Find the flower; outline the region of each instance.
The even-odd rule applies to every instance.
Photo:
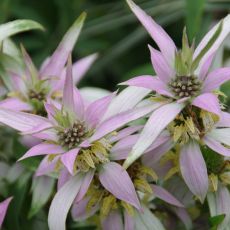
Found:
[[[220,115],[220,108],[218,98],[212,91],[217,89],[221,84],[230,79],[230,68],[227,67],[208,72],[215,54],[220,44],[229,33],[230,15],[225,18],[212,29],[203,39],[195,50],[193,46],[189,47],[188,40],[184,31],[182,50],[178,51],[173,41],[160,26],[131,0],[127,0],[127,2],[134,13],[144,26],[161,50],[159,51],[149,46],[150,50],[152,63],[157,76],[140,76],[127,81],[121,84],[133,86],[143,87],[157,92],[157,96],[152,99],[159,100],[167,102],[167,103],[154,111],[148,120],[138,140],[124,164],[125,169],[139,157],[143,154],[148,147],[154,142],[157,137],[165,128],[171,122],[189,106],[195,109],[198,108],[215,114]]]
[[[0,203],[0,229],[2,226],[2,224],[4,220],[8,207],[12,199],[12,197],[8,198]]]
[[[46,59],[38,72],[30,57],[22,45],[21,48],[24,61],[25,69],[18,68],[16,69],[7,69],[11,78],[6,83],[9,89],[8,97],[0,102],[0,106],[6,108],[18,111],[25,111],[45,116],[44,102],[48,99],[59,99],[61,96],[64,83],[66,69],[64,68],[69,54],[72,50],[80,34],[86,15],[84,12],[74,23],[65,35],[56,50],[51,57]],[[76,62],[73,66],[74,84],[78,83],[79,81],[91,65],[96,58],[98,54],[92,54]]]
[[[127,172],[123,169],[121,165],[112,161],[113,156],[117,160],[122,159],[124,154],[129,152],[135,138],[123,143],[119,143],[119,138],[123,138],[137,131],[137,127],[129,127],[121,131],[114,137],[110,140],[109,136],[115,131],[119,130],[129,122],[147,114],[160,105],[157,104],[143,106],[135,109],[129,109],[118,114],[103,118],[111,102],[115,95],[115,93],[106,96],[87,105],[86,106],[77,88],[74,88],[72,76],[72,68],[70,57],[67,66],[62,102],[61,106],[58,102],[52,101],[44,104],[48,115],[47,118],[32,114],[22,112],[18,112],[3,108],[0,108],[0,122],[6,124],[15,129],[43,140],[43,142],[31,148],[21,159],[39,155],[48,155],[41,164],[40,169],[46,167],[48,162],[54,163],[51,168],[60,169],[64,166],[72,176],[70,180],[60,190],[56,195],[50,208],[49,223],[51,229],[62,226],[64,229],[66,216],[71,205],[76,196],[82,197],[87,191],[88,187],[96,172],[102,185],[117,198],[126,202],[140,210],[140,204],[133,184]],[[110,108],[110,114],[118,112],[113,112]],[[110,146],[115,141],[116,145]],[[62,203],[65,197],[66,202]],[[116,105],[116,99],[113,105]],[[112,154],[109,156],[110,150]]]

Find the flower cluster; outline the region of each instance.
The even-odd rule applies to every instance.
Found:
[[[204,202],[207,198],[211,216],[226,215],[218,229],[226,229],[230,224],[230,195],[229,191],[230,179],[230,116],[220,98],[224,95],[219,90],[220,86],[230,79],[230,67],[211,70],[212,62],[219,47],[230,31],[230,19],[229,15],[211,29],[196,48],[189,44],[185,29],[182,38],[182,48],[178,49],[172,40],[158,24],[131,0],[127,0],[128,5],[158,46],[158,50],[149,45],[151,60],[156,76],[144,75],[135,77],[120,84],[129,86],[122,91],[109,93],[93,100],[83,96],[76,85],[97,57],[97,54],[93,54],[72,64],[71,53],[85,21],[85,12],[79,17],[65,35],[53,55],[45,60],[38,71],[25,49],[21,46],[23,66],[17,69],[7,69],[9,79],[7,85],[7,94],[0,104],[0,122],[20,132],[22,136],[30,138],[30,148],[19,160],[41,156],[42,160],[36,170],[35,177],[53,177],[57,179],[57,190],[49,209],[48,222],[50,230],[64,230],[67,216],[71,208],[72,218],[76,221],[89,220],[105,229],[128,229],[165,229],[164,225],[170,212],[181,220],[187,229],[191,228],[191,219],[188,213],[189,206]],[[0,204],[0,226],[2,221],[11,198]],[[156,198],[162,200],[158,209],[158,201],[152,202]],[[184,200],[184,193],[188,194]]]

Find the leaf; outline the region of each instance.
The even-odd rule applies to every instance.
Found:
[[[221,214],[221,215],[214,216],[209,218],[209,222],[213,230],[217,228],[215,227],[218,227],[223,221],[225,217],[225,214]]]
[[[190,42],[196,35],[200,28],[202,16],[203,10],[204,12],[205,0],[186,0],[186,25],[188,29],[188,34]]]
[[[34,29],[37,29],[44,30],[43,26],[40,24],[32,20],[28,20],[22,19],[24,20],[16,20],[0,25],[0,42],[6,38],[18,33]]]

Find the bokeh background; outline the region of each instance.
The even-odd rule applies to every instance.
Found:
[[[40,23],[46,28],[45,32],[37,31],[33,31],[17,35],[12,38],[17,44],[23,43],[38,67],[44,59],[52,53],[67,30],[82,11],[86,11],[88,16],[80,37],[75,47],[73,54],[73,59],[76,60],[92,53],[98,52],[100,56],[85,77],[80,83],[79,87],[88,86],[94,86],[114,91],[118,83],[128,79],[139,74],[154,74],[150,61],[147,44],[155,45],[149,36],[127,6],[125,0],[12,0],[0,0],[0,23],[4,23],[16,19],[31,19]],[[7,177],[7,181],[0,180],[1,195],[7,196],[9,192],[14,198],[5,223],[7,230],[35,230],[39,229],[44,230],[48,229],[47,224],[47,213],[42,210],[38,212],[35,216],[28,216],[31,202],[31,186],[33,173],[39,162],[39,158],[26,160],[21,163],[24,166],[13,165],[20,156],[25,152],[25,148],[18,142],[18,135],[10,129],[0,130],[0,159],[12,165]],[[135,2],[151,15],[152,15],[157,22],[162,25],[173,39],[179,48],[181,45],[181,38],[183,29],[186,24],[187,30],[190,41],[196,36],[195,43],[197,44],[203,36],[216,21],[224,17],[230,10],[230,0],[135,0]],[[224,60],[224,64],[229,66],[228,58],[230,57],[230,42],[228,39],[225,44],[221,49],[216,61],[215,65],[222,65]],[[71,223],[68,229],[87,229],[81,226]],[[225,93],[230,97],[230,84],[226,84],[223,88]],[[203,226],[195,228],[203,230]],[[8,186],[4,192],[6,182]],[[17,178],[16,174],[20,175],[20,179]],[[48,210],[49,204],[44,208]],[[19,174],[19,170],[24,170]]]
[[[15,19],[23,18],[35,20],[39,22],[46,28],[46,32],[31,32],[18,35],[13,39],[18,43],[22,42],[32,56],[37,65],[54,50],[61,38],[75,19],[82,11],[86,11],[88,15],[83,31],[73,53],[74,59],[87,55],[91,53],[98,52],[100,56],[79,86],[97,86],[111,90],[115,90],[116,84],[137,74],[152,74],[153,72],[150,62],[147,44],[155,45],[129,9],[125,0],[47,0],[0,0],[0,22],[3,23]],[[136,0],[136,2],[151,15],[164,27],[179,47],[181,43],[181,35],[185,24],[191,41],[196,36],[196,43],[198,43],[214,21],[224,17],[230,9],[230,0]]]

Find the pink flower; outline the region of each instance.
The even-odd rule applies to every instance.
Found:
[[[51,57],[47,58],[42,65],[39,71],[37,69],[34,65],[30,57],[22,46],[22,55],[24,59],[25,69],[18,68],[18,70],[12,69],[8,69],[10,77],[9,81],[7,85],[10,92],[8,93],[9,97],[0,102],[0,106],[8,109],[19,111],[27,111],[36,114],[40,114],[44,115],[45,110],[44,107],[44,103],[49,98],[53,98],[60,99],[62,93],[66,71],[65,66],[69,54],[72,50],[80,34],[86,15],[84,12],[74,23],[65,35],[57,48]],[[95,53],[76,62],[73,67],[74,84],[78,83],[83,76],[97,57]]]
[[[127,85],[141,87],[154,91],[163,97],[166,103],[159,108],[153,111],[148,120],[137,142],[134,146],[124,165],[126,168],[146,151],[147,148],[155,141],[158,136],[182,111],[189,106],[211,112],[219,116],[220,114],[220,108],[218,98],[212,91],[216,89],[226,81],[230,79],[230,67],[222,68],[209,72],[210,67],[214,56],[224,38],[229,34],[230,17],[229,15],[213,28],[203,39],[195,50],[189,47],[185,32],[183,38],[183,46],[181,51],[178,51],[173,41],[163,29],[149,16],[130,0],[127,1],[131,9],[144,26],[159,47],[160,51],[149,46],[150,50],[152,63],[157,76],[138,76],[121,84]]]
[[[141,127],[129,127],[121,131],[114,137],[111,133],[123,127],[129,122],[137,119],[147,114],[157,107],[154,105],[149,105],[134,109],[119,111],[117,105],[117,101],[114,93],[86,105],[85,104],[77,88],[74,88],[73,84],[71,60],[69,59],[67,67],[62,103],[61,106],[58,102],[52,101],[45,104],[45,106],[48,117],[46,118],[40,116],[22,112],[18,112],[3,108],[0,108],[0,122],[1,122],[25,134],[29,134],[42,140],[43,142],[31,148],[21,159],[41,155],[47,155],[40,165],[38,174],[52,170],[60,166],[65,168],[65,172],[69,172],[72,176],[59,191],[56,195],[52,203],[50,210],[49,222],[51,230],[61,226],[64,228],[66,216],[71,205],[76,196],[82,198],[87,191],[88,187],[96,171],[103,187],[119,199],[125,201],[140,210],[140,204],[133,184],[127,172],[123,169],[121,165],[111,161],[122,159],[126,156],[130,149],[136,139],[132,138],[123,143],[121,138],[125,139],[129,135],[137,131]],[[115,105],[117,110],[112,110]],[[60,175],[60,181],[62,181],[62,175]],[[110,102],[114,99],[113,103]],[[109,111],[110,115],[107,115]]]
[[[0,204],[0,229],[2,226],[2,224],[4,220],[8,207],[12,199],[12,197],[11,197],[9,198],[8,198],[2,202]]]

